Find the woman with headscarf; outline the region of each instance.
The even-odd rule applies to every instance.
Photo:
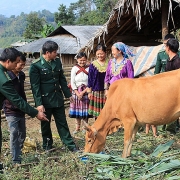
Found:
[[[105,84],[106,96],[108,91],[110,85],[115,81],[119,79],[126,78],[134,78],[134,69],[131,60],[128,59],[129,56],[134,56],[131,49],[128,46],[121,42],[116,42],[118,43],[113,44],[112,48],[111,46],[112,54],[114,58],[109,61],[105,77]]]

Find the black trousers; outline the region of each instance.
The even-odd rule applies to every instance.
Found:
[[[65,144],[68,148],[69,150],[73,150],[76,146],[70,133],[68,125],[66,120],[65,109],[63,105],[62,107],[54,108],[46,108],[46,112],[45,112],[47,119],[48,117],[49,122],[45,121],[41,121],[41,127],[43,142],[43,149],[47,150],[52,148],[53,141],[51,127],[50,128],[51,118],[53,114],[55,121],[58,133],[64,145]]]

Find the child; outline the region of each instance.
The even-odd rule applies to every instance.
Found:
[[[16,107],[7,99],[5,99],[3,103],[3,107],[6,117],[10,131],[10,151],[12,154],[12,160],[14,164],[20,164],[21,162],[21,151],[26,135],[25,117],[25,113],[20,110]],[[24,87],[25,75],[23,71],[22,73],[22,69],[24,68],[26,62],[26,58],[21,52],[20,60],[15,69],[11,71],[7,71],[7,72],[13,83],[15,89],[22,98],[26,101],[26,96],[24,91]]]
[[[87,124],[88,120],[88,116],[89,117],[88,113],[89,101],[87,91],[88,75],[89,67],[85,64],[87,64],[87,57],[85,53],[83,52],[81,52],[77,54],[77,65],[74,66],[71,71],[71,81],[72,95],[74,99],[74,102],[71,102],[70,105],[69,117],[72,118],[76,118],[76,128],[74,132],[73,132],[74,134],[80,131],[81,123],[82,118]]]
[[[104,88],[104,80],[108,63],[108,59],[106,59],[106,48],[103,44],[99,44],[96,49],[96,58],[98,58],[94,61],[92,63],[89,68],[88,85],[88,96],[90,100],[90,103],[88,113],[96,118],[99,116],[101,110],[104,106],[106,99]]]

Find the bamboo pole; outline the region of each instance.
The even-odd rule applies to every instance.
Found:
[[[169,28],[167,22],[168,24],[168,1],[167,0],[163,0],[162,3],[162,39],[164,39],[165,35],[169,33]]]

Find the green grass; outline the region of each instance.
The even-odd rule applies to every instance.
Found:
[[[132,155],[126,159],[121,158],[123,147],[123,132],[117,132],[109,136],[108,136],[104,152],[106,154],[95,154],[71,153],[66,149],[58,138],[54,138],[54,145],[57,149],[53,152],[44,152],[41,147],[41,142],[37,142],[37,147],[35,151],[32,151],[23,155],[22,165],[14,167],[11,163],[11,156],[7,153],[7,149],[3,149],[2,157],[5,168],[4,170],[4,174],[0,175],[0,179],[5,180],[23,180],[27,179],[34,180],[84,180],[82,179],[91,180],[99,179],[120,180],[118,179],[127,180],[145,179],[160,180],[165,180],[180,179],[180,140],[179,142],[180,133],[174,136],[171,136],[163,132],[159,132],[162,138],[154,138],[151,133],[147,135],[143,132],[137,134],[135,142],[133,144],[133,148]],[[84,144],[84,133],[79,133],[75,139],[76,144],[83,150]],[[3,141],[9,141],[8,136],[8,132],[3,129],[3,136],[6,136]],[[88,158],[83,161],[80,158]]]

